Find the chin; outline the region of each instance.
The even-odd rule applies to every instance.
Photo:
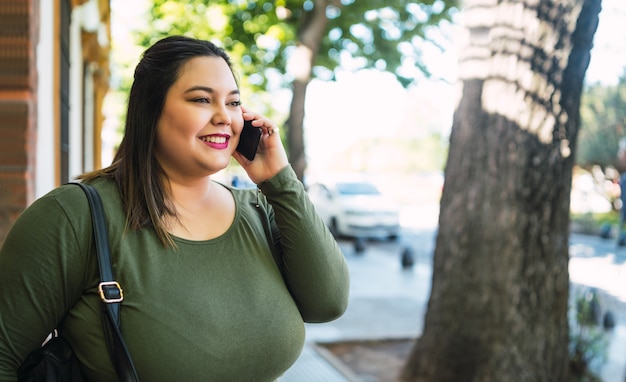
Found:
[[[211,163],[210,167],[214,172],[218,172],[223,170],[228,167],[230,163],[230,159],[225,160],[221,158],[216,160]]]

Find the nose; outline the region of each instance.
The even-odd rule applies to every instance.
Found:
[[[230,125],[232,120],[232,119],[225,105],[215,105],[213,109],[213,115],[211,119],[211,122],[216,125]]]

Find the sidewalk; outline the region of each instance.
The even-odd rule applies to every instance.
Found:
[[[381,244],[369,249],[363,255],[357,255],[349,242],[339,242],[351,271],[351,292],[349,308],[340,319],[324,324],[307,324],[307,341],[301,356],[290,370],[281,378],[279,382],[355,382],[359,380],[328,352],[314,345],[319,342],[333,342],[350,340],[418,337],[421,332],[430,289],[431,271],[430,261],[434,248],[434,230],[421,230],[414,236],[418,242],[415,266],[410,270],[402,270],[397,252],[397,244]],[[571,245],[570,277],[574,283],[597,288],[610,293],[605,300],[606,306],[614,312],[616,317],[616,326],[609,336],[610,343],[608,359],[601,372],[603,382],[624,382],[626,367],[626,287],[621,287],[626,280],[626,248],[617,248],[613,242],[591,237],[572,235]],[[624,280],[621,280],[621,267],[624,267]]]
[[[328,361],[333,355],[319,353],[319,349],[314,345],[318,342],[334,342],[350,340],[418,337],[423,325],[422,321],[430,289],[431,267],[422,261],[416,263],[412,271],[403,271],[397,256],[391,256],[387,253],[368,250],[364,255],[355,255],[349,243],[340,243],[349,265],[351,277],[351,292],[349,308],[343,316],[333,322],[322,324],[307,324],[307,342],[303,354],[293,367],[281,378],[279,382],[354,382],[359,380],[341,368]],[[327,371],[329,367],[336,371],[332,374]]]
[[[569,266],[570,280],[573,285],[595,288],[601,297],[601,304],[604,311],[610,311],[614,313],[616,321],[616,327],[608,334],[609,344],[607,362],[602,369],[600,375],[603,382],[624,382],[626,378],[626,247],[618,247],[614,239],[605,239],[595,236],[572,234],[570,240],[570,262]]]

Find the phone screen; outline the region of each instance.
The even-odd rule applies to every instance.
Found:
[[[255,127],[251,125],[251,120],[247,121],[244,121],[244,125],[237,148],[235,149],[240,153],[249,160],[252,161],[256,154],[260,140],[262,132],[260,128]]]

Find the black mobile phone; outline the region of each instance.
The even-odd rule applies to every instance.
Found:
[[[251,161],[253,160],[256,154],[262,133],[261,128],[254,127],[252,124],[252,120],[244,121],[244,126],[241,133],[239,142],[236,150],[240,152],[246,158]]]

